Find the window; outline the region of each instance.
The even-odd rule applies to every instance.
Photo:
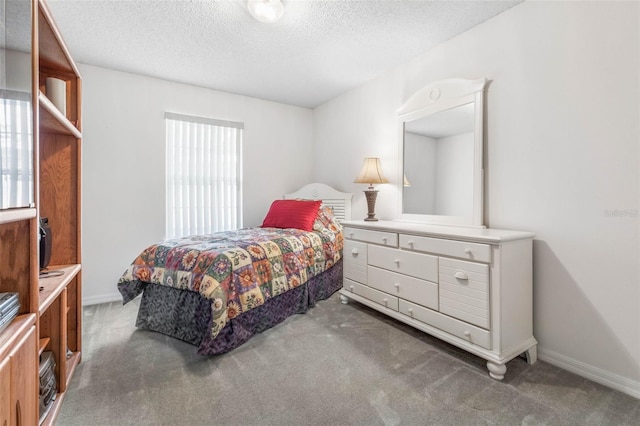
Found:
[[[31,95],[28,93],[0,90],[0,176],[1,180],[0,191],[0,208],[7,208],[26,207],[32,205],[34,200],[33,189],[33,173],[32,112]]]
[[[165,113],[166,133],[166,238],[173,238],[242,228],[242,143],[243,123],[240,123]]]

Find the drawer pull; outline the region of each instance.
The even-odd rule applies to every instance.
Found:
[[[463,272],[459,271],[454,274],[454,276],[455,278],[461,280],[468,280],[468,276]]]
[[[352,239],[354,238],[354,233],[352,232],[349,233],[349,238]]]
[[[411,240],[407,241],[407,243],[412,249],[414,245],[414,242]]]
[[[386,307],[388,304],[388,300],[389,299],[385,298],[384,297],[383,302],[385,305]]]
[[[350,284],[349,289],[352,293],[354,289],[354,287],[355,286],[351,285]]]
[[[464,254],[471,255],[472,253],[472,252],[470,248],[465,248],[464,252],[466,253]]]
[[[408,308],[408,309],[407,311],[410,316],[413,316],[413,310],[412,308]]]
[[[356,256],[360,253],[358,253],[358,250],[359,249],[356,248],[352,249],[352,250],[351,254]]]
[[[400,287],[400,284],[398,283],[394,283],[393,287],[394,286],[398,291]]]
[[[400,265],[400,259],[395,259],[394,262],[399,268]]]
[[[387,237],[383,237],[382,240],[385,245],[387,244],[387,239],[388,241]]]
[[[468,331],[464,331],[464,333],[463,333],[465,337],[469,338],[471,337],[471,333],[467,330]]]

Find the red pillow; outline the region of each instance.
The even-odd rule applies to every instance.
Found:
[[[262,227],[289,228],[294,228],[312,232],[314,222],[321,204],[320,200],[316,201],[302,200],[275,200],[272,204],[263,222]]]

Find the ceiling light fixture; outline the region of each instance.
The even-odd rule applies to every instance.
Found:
[[[247,0],[247,7],[251,15],[257,20],[264,23],[273,23],[279,20],[283,16],[284,7],[281,0]]]

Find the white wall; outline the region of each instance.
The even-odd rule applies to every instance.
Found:
[[[0,49],[0,57],[5,56],[6,58],[6,73],[3,73],[0,77],[0,88],[4,88],[11,90],[32,93],[31,80],[31,54],[10,50]],[[0,70],[4,70],[1,63],[0,64]]]
[[[244,226],[260,225],[272,201],[311,182],[312,140],[312,110],[291,106],[90,66],[80,65],[83,82],[83,302],[87,304],[119,299],[116,284],[121,275],[143,248],[164,238],[164,211],[165,111],[241,122],[245,124],[243,144]]]
[[[474,78],[486,77],[491,81],[487,94],[486,125],[486,224],[491,227],[534,231],[534,335],[538,339],[541,358],[640,397],[639,159],[639,39],[639,6],[637,2],[525,2],[378,78],[323,105],[314,110],[314,179],[354,193],[354,217],[364,217],[367,212],[361,185],[352,183],[363,157],[380,156],[385,174],[393,183],[380,185],[376,211],[379,218],[395,218],[398,189],[398,126],[396,110],[415,91],[433,81],[451,77]]]

